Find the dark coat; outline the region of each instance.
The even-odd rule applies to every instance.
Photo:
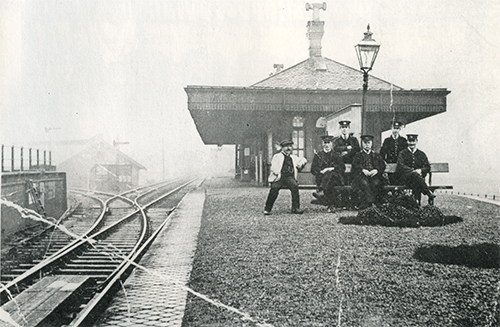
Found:
[[[316,176],[319,175],[321,170],[330,167],[334,167],[336,172],[343,174],[345,171],[345,165],[341,155],[333,150],[328,153],[322,151],[315,154],[311,167],[311,173]]]
[[[380,154],[386,163],[397,163],[399,153],[403,150],[408,148],[408,146],[406,138],[399,136],[396,140],[391,136],[386,138],[383,143],[380,152]]]
[[[401,151],[398,157],[397,165],[397,169],[396,173],[401,176],[406,176],[412,172],[416,169],[422,169],[422,177],[425,177],[430,171],[430,165],[427,157],[425,153],[418,149],[413,154],[407,147],[405,150]]]
[[[363,169],[368,169],[370,170],[368,166],[369,160],[371,161],[372,169],[377,169],[378,173],[373,177],[381,177],[384,172],[386,164],[382,158],[379,154],[373,151],[367,154],[363,151],[359,151],[361,152],[356,153],[353,159],[352,168],[352,174],[355,179],[361,175],[365,176],[362,172]]]
[[[365,208],[374,203],[381,203],[383,192],[383,183],[384,185],[383,175],[386,164],[380,155],[372,150],[368,155],[363,151],[356,153],[353,159],[352,170],[354,180],[353,181],[353,186],[354,190],[358,191],[359,203],[360,208]],[[371,177],[366,176],[362,172],[363,169],[371,170],[376,169],[378,171],[376,175]]]
[[[346,140],[341,136],[337,138],[333,141],[333,150],[341,154],[343,158],[344,163],[348,163],[351,164],[353,160],[354,155],[360,151],[360,146],[357,138],[350,134]],[[353,148],[350,150],[346,149],[349,145]]]
[[[326,191],[331,191],[331,187],[345,184],[344,183],[344,179],[345,165],[342,156],[338,153],[333,150],[327,153],[323,151],[316,153],[313,160],[311,167],[311,172],[316,178],[316,183],[318,187],[322,188]],[[320,171],[324,169],[325,168],[333,167],[336,168],[332,171],[321,174]]]

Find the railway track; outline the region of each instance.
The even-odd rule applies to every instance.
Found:
[[[86,224],[74,223],[83,216],[79,208],[67,217],[74,217],[61,222],[63,226],[72,226],[66,230],[70,235],[54,238],[56,231],[52,232],[51,240],[55,240],[44,254],[43,258],[34,260],[29,263],[22,263],[8,275],[2,276],[3,289],[1,293],[2,303],[6,303],[2,308],[14,307],[17,295],[48,276],[87,276],[92,282],[78,298],[78,303],[64,308],[63,312],[56,310],[51,314],[52,318],[57,317],[58,325],[65,326],[86,326],[104,308],[106,303],[145,252],[163,226],[167,223],[170,213],[175,209],[175,205],[192,186],[195,180],[177,180],[169,183],[153,185],[118,195],[99,193],[84,196],[91,196],[94,202],[89,212],[82,213],[93,218],[86,219]]]

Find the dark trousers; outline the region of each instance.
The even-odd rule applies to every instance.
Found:
[[[401,176],[397,174],[393,173],[389,173],[388,176],[388,183],[391,185],[400,185],[404,182],[401,181]]]
[[[374,203],[380,203],[382,199],[383,193],[383,184],[381,176],[368,177],[364,175],[359,175],[356,179],[353,185],[358,194],[359,198],[359,206],[364,209]]]
[[[354,206],[354,203],[357,202],[357,192],[351,192],[347,190],[346,191],[342,191],[340,195],[340,204],[339,206],[345,207],[349,207]],[[352,174],[345,174],[343,178],[344,184],[345,185],[352,185]]]
[[[343,176],[339,173],[335,171],[328,171],[317,177],[317,184],[318,182],[318,177],[319,177],[319,190],[324,192],[326,201],[327,200],[328,204],[332,204],[336,206],[340,206],[339,199],[339,194],[335,191],[334,186],[344,186],[344,181]]]
[[[429,195],[431,193],[425,181],[424,177],[423,177],[419,174],[416,172],[411,172],[405,176],[405,186],[411,189],[414,196],[417,200],[419,200],[421,196],[421,194]]]
[[[280,189],[290,189],[292,198],[292,210],[300,208],[300,201],[299,194],[298,183],[292,175],[287,177],[282,177],[278,182],[272,182],[265,206],[265,211],[271,211],[274,204],[279,194]]]

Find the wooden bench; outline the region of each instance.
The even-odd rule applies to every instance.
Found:
[[[24,327],[41,326],[56,326],[61,324],[53,313],[61,310],[69,313],[67,309],[72,306],[79,306],[78,297],[82,296],[83,292],[94,284],[94,280],[88,276],[68,275],[60,275],[58,276],[49,276],[45,277],[21,293],[12,300],[3,305],[1,308],[8,313],[15,322]]]
[[[428,183],[429,187],[433,192],[437,189],[453,189],[453,186],[449,185],[432,185],[432,175],[436,173],[449,173],[449,167],[448,163],[430,163],[430,171],[428,175]],[[317,187],[315,183],[315,176],[310,173],[299,173],[299,189],[316,189]],[[388,192],[391,191],[403,191],[406,189],[404,185],[385,185],[384,190]],[[392,174],[396,173],[397,164],[392,163],[386,165],[385,173]],[[352,191],[352,185],[346,185],[344,186],[339,186],[335,187],[335,190],[340,191]],[[351,174],[352,164],[345,164],[345,174]],[[304,174],[308,174],[310,176],[304,176]]]
[[[453,189],[453,186],[449,185],[432,185],[432,175],[435,173],[449,173],[449,167],[448,163],[430,163],[430,171],[428,175],[428,182],[429,186],[432,190],[439,189]],[[316,189],[317,187],[315,183],[315,176],[308,172],[302,172],[298,174],[299,188],[302,189]],[[385,172],[389,174],[396,172],[397,164],[392,163],[386,165]],[[345,164],[345,174],[351,174],[352,164]],[[387,185],[388,188],[397,188],[404,187],[401,185]]]

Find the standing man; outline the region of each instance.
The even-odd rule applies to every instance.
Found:
[[[352,169],[353,179],[353,189],[359,193],[359,209],[364,209],[376,203],[381,203],[383,195],[383,179],[382,175],[385,169],[385,163],[381,156],[372,150],[373,144],[373,135],[361,135],[362,151],[356,154],[353,159]]]
[[[333,150],[333,141],[334,137],[329,135],[321,136],[322,142],[323,150],[319,152],[315,153],[311,168],[311,173],[315,176],[318,193],[312,193],[322,203],[330,206],[329,210],[333,210],[332,205],[338,206],[338,196],[334,189],[335,186],[340,186],[344,185],[343,176],[345,169],[345,165],[340,154],[334,151]]]
[[[290,189],[292,197],[292,208],[291,212],[295,214],[302,214],[304,211],[300,209],[300,203],[297,176],[298,170],[302,169],[307,162],[306,158],[300,158],[292,154],[292,149],[293,141],[289,140],[285,140],[280,143],[281,151],[273,156],[271,163],[270,174],[268,181],[272,184],[266,201],[264,215],[270,215],[273,205],[279,194],[279,190],[285,188]]]
[[[334,140],[334,151],[340,153],[342,157],[345,164],[352,164],[354,155],[360,151],[359,143],[356,137],[350,131],[350,120],[341,120],[339,122],[340,136]],[[355,202],[349,199],[350,197],[349,191],[342,194],[342,207],[348,207],[350,203]],[[344,177],[344,181],[346,185],[351,185],[352,181],[352,174],[346,174]]]
[[[406,186],[412,189],[413,194],[416,200],[420,203],[421,195],[422,193],[428,196],[428,204],[433,206],[435,195],[430,190],[425,181],[425,177],[430,171],[430,165],[427,157],[425,153],[417,148],[418,138],[418,134],[407,134],[408,147],[399,153],[397,164],[397,173]]]
[[[334,151],[335,151],[341,154],[343,159],[344,163],[352,164],[353,156],[360,151],[359,141],[353,135],[353,133],[350,133],[350,121],[346,120],[341,120],[343,121],[339,121],[339,126],[341,133],[340,137],[334,140]]]
[[[408,147],[407,141],[405,137],[400,136],[400,132],[403,125],[400,121],[394,121],[392,124],[392,134],[384,140],[380,152],[382,159],[387,163],[397,163],[399,153]],[[397,174],[391,174],[388,176],[390,184],[395,185],[399,184],[400,182],[397,178]]]

